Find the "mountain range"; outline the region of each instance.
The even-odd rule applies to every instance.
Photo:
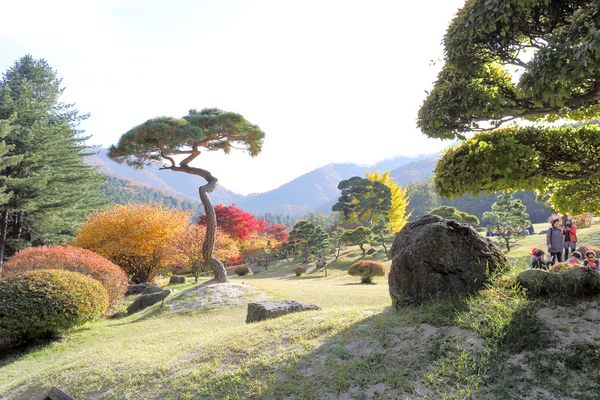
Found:
[[[327,214],[340,195],[340,191],[337,187],[340,181],[356,176],[364,177],[365,172],[390,171],[391,178],[401,186],[431,176],[440,154],[439,153],[412,157],[400,156],[384,160],[372,165],[363,165],[351,163],[331,163],[300,176],[277,188],[263,193],[240,195],[220,185],[209,195],[213,204],[234,205],[259,217],[267,213],[282,214],[300,217],[312,211],[317,212],[321,211]],[[144,169],[135,169],[127,165],[114,162],[107,155],[107,149],[99,148],[91,150],[97,154],[86,156],[86,163],[97,167],[98,171],[107,175],[146,186],[185,200],[199,202],[198,187],[207,183],[201,177],[182,173],[178,174],[160,170],[158,165],[153,165]]]

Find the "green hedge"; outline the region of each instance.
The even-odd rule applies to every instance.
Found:
[[[108,307],[108,294],[105,288],[97,281],[79,273],[62,270],[40,270],[26,272],[22,274],[13,276],[0,281],[0,338],[13,338],[30,339],[57,335],[73,327],[100,317]]]

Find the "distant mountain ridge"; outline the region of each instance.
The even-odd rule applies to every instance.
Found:
[[[413,157],[400,156],[383,160],[370,166],[351,163],[331,163],[307,173],[275,189],[262,193],[245,196],[234,192],[220,185],[209,195],[213,204],[236,205],[242,209],[260,217],[266,213],[285,214],[300,217],[312,211],[329,213],[332,207],[341,193],[337,187],[340,181],[355,176],[364,176],[365,171],[371,172],[391,170],[390,175],[394,181],[403,186],[410,182],[431,176],[440,153]],[[161,191],[182,199],[199,202],[198,187],[207,183],[201,177],[183,173],[174,173],[166,174],[155,165],[142,169],[135,169],[125,164],[116,163],[108,158],[106,148],[93,149],[97,154],[86,157],[86,163],[97,167],[98,171],[110,176],[135,182]]]

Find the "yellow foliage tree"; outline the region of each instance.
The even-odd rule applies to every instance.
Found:
[[[173,261],[182,264],[191,269],[192,274],[197,282],[201,272],[212,270],[211,266],[205,262],[203,250],[203,243],[206,236],[206,225],[190,224],[182,233],[173,237],[170,242],[172,249],[173,257]],[[220,260],[225,260],[229,258],[236,258],[240,256],[240,251],[239,242],[217,227],[214,249],[214,256]]]
[[[379,182],[385,185],[390,189],[392,198],[391,199],[391,206],[388,215],[389,220],[388,227],[392,233],[398,232],[406,224],[411,213],[406,213],[407,208],[409,201],[406,188],[402,188],[395,182],[391,180],[389,170],[382,174],[380,171],[373,173],[365,172],[366,178],[373,182]]]
[[[190,222],[190,213],[167,208],[161,205],[151,204],[130,204],[116,206],[104,211],[95,213],[79,229],[73,246],[89,249],[107,258],[121,267],[134,283],[151,281],[161,267],[169,263],[173,255],[173,249],[170,243],[173,237],[179,235]]]
[[[265,260],[270,256],[273,251],[281,246],[282,242],[277,240],[271,235],[264,233],[259,233],[250,238],[240,242],[241,256],[246,262],[251,262]]]

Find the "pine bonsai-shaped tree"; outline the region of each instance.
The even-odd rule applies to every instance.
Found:
[[[200,111],[192,109],[187,116],[180,119],[161,117],[149,120],[122,135],[117,145],[110,148],[109,157],[118,162],[126,162],[131,166],[142,168],[155,161],[166,162],[161,169],[191,174],[203,177],[207,184],[199,187],[199,195],[206,214],[206,233],[203,245],[203,256],[206,263],[213,270],[216,282],[226,282],[227,277],[224,265],[214,255],[217,222],[216,215],[208,194],[214,190],[218,181],[208,170],[189,165],[199,157],[202,151],[223,151],[226,155],[234,148],[240,147],[254,157],[260,153],[265,133],[257,126],[249,123],[242,115],[217,109],[204,109]]]
[[[459,145],[446,151],[435,170],[436,191],[448,199],[468,193],[475,195],[500,191],[533,190],[543,193],[549,190],[552,208],[567,214],[596,213],[600,211],[600,128],[595,124],[576,124],[560,127],[547,125],[560,120],[583,122],[600,118],[600,23],[598,2],[592,0],[534,1],[468,0],[449,26],[443,41],[445,49],[444,65],[433,87],[418,113],[418,125],[428,137],[462,140]],[[502,124],[520,120],[532,122],[526,126],[522,124],[499,128]]]
[[[483,219],[496,224],[501,234],[497,239],[503,242],[508,252],[511,250],[510,245],[515,243],[522,238],[520,232],[523,228],[529,215],[526,211],[526,207],[520,199],[513,199],[512,194],[507,192],[501,194],[496,202],[492,206],[492,211],[483,214]]]

